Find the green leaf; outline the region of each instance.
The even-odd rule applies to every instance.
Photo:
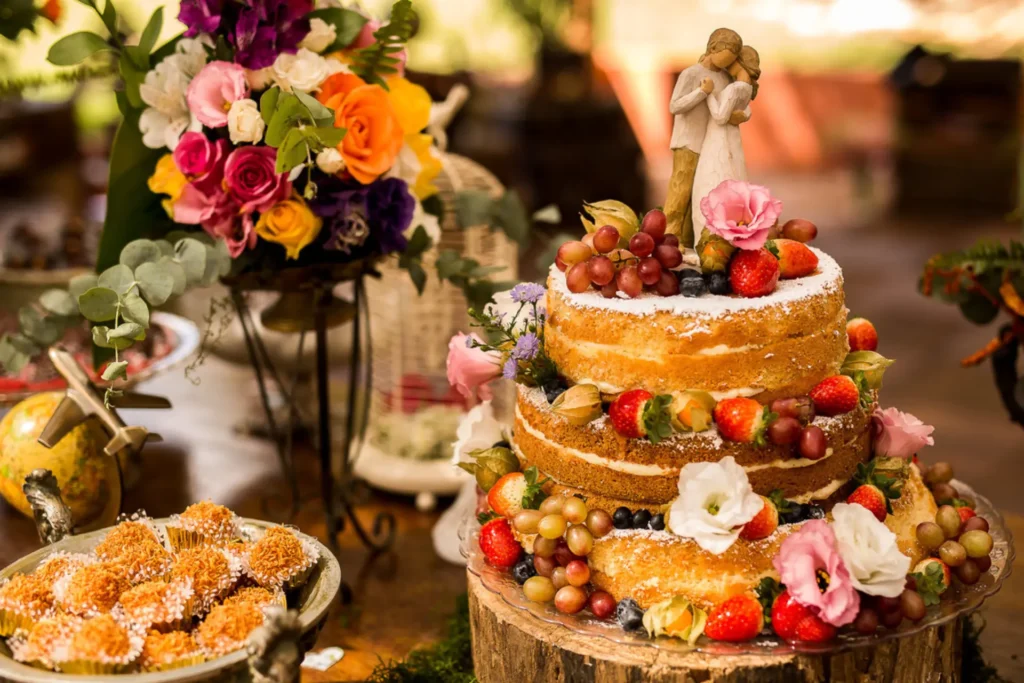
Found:
[[[148,55],[152,52],[162,28],[163,18],[163,7],[158,7],[151,16],[141,36],[138,47]]]
[[[959,307],[962,313],[968,320],[977,325],[985,325],[989,323],[997,317],[1000,309],[986,297],[984,295],[976,293],[971,293],[968,298],[960,303]]]
[[[345,128],[337,128],[332,125],[327,125],[305,130],[308,137],[315,137],[321,144],[323,148],[337,147],[343,139],[347,131]]]
[[[145,331],[143,327],[137,323],[131,322],[126,322],[119,325],[115,328],[108,331],[106,336],[108,340],[127,338],[130,339],[140,339],[144,337]]]
[[[125,265],[133,271],[144,263],[151,262],[156,262],[161,257],[162,253],[161,249],[155,242],[145,239],[138,239],[128,243],[123,249],[120,256],[120,264]]]
[[[152,262],[148,262],[140,265],[135,271],[134,275],[142,295],[151,306],[157,307],[166,302],[173,292],[174,284],[174,277],[164,265]]]
[[[58,40],[51,46],[47,55],[47,60],[51,63],[58,66],[72,66],[80,63],[99,51],[115,49],[97,34],[86,31],[80,31],[66,36]]]
[[[11,335],[4,335],[0,340],[0,365],[9,374],[15,374],[21,371],[27,363],[31,360],[31,356],[19,350],[12,341]]]
[[[408,260],[400,263],[401,267],[405,268],[409,275],[416,289],[418,294],[422,295],[427,282],[427,274],[420,261],[416,260]]]
[[[116,315],[119,296],[117,292],[107,287],[98,286],[88,290],[79,297],[79,307],[83,316],[93,322],[102,322],[113,319]]]
[[[139,71],[144,73],[149,70],[149,54],[140,47],[132,45],[127,45],[123,47],[123,55],[127,56],[133,66]]]
[[[475,226],[490,224],[494,211],[494,202],[486,192],[471,190],[467,190],[456,194],[456,216],[459,226],[464,229]]]
[[[72,278],[69,282],[68,290],[70,294],[76,302],[83,293],[97,285],[97,275],[91,273],[87,273]]]
[[[127,361],[111,361],[106,367],[101,376],[103,380],[110,381],[126,378],[127,374],[126,370],[128,363]]]
[[[289,131],[301,123],[314,124],[309,111],[294,94],[282,94],[278,99],[277,106],[267,128],[265,136],[265,143],[273,147],[277,147],[281,145]]]
[[[184,270],[188,285],[194,285],[202,281],[206,266],[207,250],[203,243],[193,238],[184,238],[176,244],[177,260]]]
[[[187,283],[185,272],[183,267],[171,256],[162,256],[157,263],[166,267],[173,280],[172,296],[181,296],[186,291]]]
[[[125,87],[124,92],[127,99],[132,108],[137,109],[141,108],[145,105],[140,94],[140,86],[144,81],[147,70],[144,66],[142,67],[138,66],[132,57],[130,51],[126,48],[119,58],[119,68]]]
[[[59,289],[51,289],[45,291],[40,297],[39,301],[42,307],[55,315],[67,317],[75,315],[79,312],[76,300],[68,291]]]
[[[260,111],[265,124],[269,125],[276,110],[281,92],[280,88],[275,86],[265,91],[261,97],[259,105]]]
[[[54,321],[44,317],[34,306],[26,305],[19,308],[18,315],[19,324],[23,334],[42,346],[48,346],[56,341],[60,337],[61,329]]]
[[[98,286],[108,288],[120,295],[125,294],[132,286],[135,282],[135,278],[132,269],[122,263],[109,268],[99,275],[98,282]]]
[[[334,123],[335,117],[335,112],[307,93],[295,90],[294,95],[306,109],[317,126],[330,125]]]
[[[445,212],[444,202],[439,193],[436,193],[422,200],[421,204],[425,212],[434,216],[440,220],[443,219]]]
[[[507,190],[497,202],[495,219],[498,225],[511,240],[522,246],[528,242],[530,227],[530,222],[525,208],[516,192]]]
[[[432,241],[425,228],[421,225],[416,228],[408,242],[406,249],[401,255],[413,258],[421,256],[424,253],[432,246]]]
[[[276,160],[275,171],[280,174],[289,172],[297,166],[305,162],[309,154],[305,135],[297,128],[292,128],[287,134],[278,149]]]
[[[111,34],[115,34],[117,31],[117,16],[116,9],[113,4],[112,0],[106,0],[106,3],[101,15],[102,20],[105,26]],[[98,2],[101,0],[96,0],[96,7],[98,7]]]
[[[135,323],[144,328],[150,327],[150,312],[149,307],[139,294],[131,291],[124,299],[122,307],[122,316],[127,321]]]
[[[329,53],[346,48],[353,42],[367,22],[368,18],[352,10],[340,8],[325,8],[313,11],[307,17],[312,18],[318,18],[334,26],[336,34],[335,40],[323,53]]]
[[[105,326],[96,326],[92,328],[92,337],[94,345],[101,348],[122,350],[128,348],[133,344],[133,340],[129,338],[107,338],[111,331],[109,327]]]

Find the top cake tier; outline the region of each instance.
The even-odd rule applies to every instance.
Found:
[[[838,373],[848,350],[842,271],[829,255],[814,249],[819,261],[817,273],[796,280],[782,280],[770,295],[753,299],[711,295],[698,298],[662,297],[646,293],[635,299],[605,298],[598,292],[571,293],[566,286],[565,274],[553,266],[548,278],[546,348],[561,373],[571,382],[596,384],[604,393],[616,393],[638,387],[657,393],[685,390],[707,391],[717,400],[736,396],[751,397],[763,403],[779,398],[804,395],[824,378]]]

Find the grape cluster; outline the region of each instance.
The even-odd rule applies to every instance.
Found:
[[[680,280],[673,271],[682,264],[683,258],[677,235],[666,235],[666,217],[662,211],[655,209],[644,215],[640,231],[631,236],[628,242],[628,249],[620,248],[621,235],[615,227],[607,224],[580,241],[573,241],[562,244],[556,256],[556,264],[566,275],[567,288],[572,292],[581,293],[595,287],[605,298],[614,298],[619,291],[631,299],[639,296],[645,289],[664,296],[680,294]]]
[[[777,399],[770,404],[770,411],[777,416],[767,426],[767,439],[775,445],[794,445],[799,456],[811,460],[818,460],[825,456],[827,449],[827,439],[822,428],[809,424],[815,417],[814,403],[807,395],[802,397]]]

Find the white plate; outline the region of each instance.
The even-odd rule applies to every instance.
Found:
[[[463,483],[470,475],[464,471],[452,466],[449,459],[431,460],[418,460],[396,456],[385,452],[367,442],[354,462],[354,473],[375,487],[389,492],[412,495],[423,493],[431,493],[437,495],[455,495]]]

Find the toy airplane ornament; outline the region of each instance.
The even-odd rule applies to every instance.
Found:
[[[147,440],[160,442],[163,438],[141,426],[127,426],[113,408],[171,408],[171,404],[166,398],[127,391],[111,399],[111,408],[105,405],[102,391],[93,384],[71,354],[63,349],[51,347],[48,354],[56,370],[69,382],[66,396],[59,405],[40,435],[38,442],[51,449],[71,430],[90,416],[97,417],[111,436],[103,451],[111,457],[127,447],[133,453],[137,453]]]

